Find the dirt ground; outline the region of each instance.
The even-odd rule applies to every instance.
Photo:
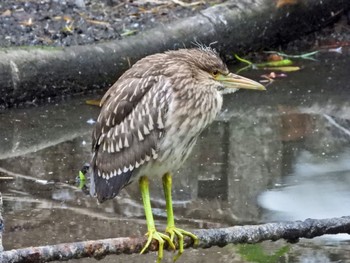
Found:
[[[32,0],[28,1],[18,0],[8,0],[4,1],[0,1],[0,47],[34,45],[66,46],[75,45],[89,44],[104,40],[119,39],[139,32],[157,25],[181,18],[190,16],[201,10],[213,5],[224,2],[224,0],[198,1],[194,0],[186,0],[182,1],[178,0],[130,0],[126,1],[112,0]]]

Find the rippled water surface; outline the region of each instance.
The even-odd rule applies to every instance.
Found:
[[[178,226],[189,229],[222,227],[241,224],[313,218],[326,218],[350,215],[350,50],[343,50],[343,54],[331,53],[322,53],[317,56],[318,61],[297,61],[303,67],[300,72],[288,73],[288,77],[276,79],[265,92],[243,91],[225,96],[223,111],[217,119],[202,135],[191,156],[182,169],[174,174],[174,208]],[[57,104],[28,109],[16,109],[0,112],[0,176],[14,178],[0,181],[0,187],[4,200],[5,230],[3,244],[6,249],[113,237],[140,236],[147,232],[137,183],[131,184],[115,199],[99,205],[93,198],[87,196],[74,186],[74,181],[79,169],[90,157],[92,120],[96,119],[99,108],[85,104],[85,97]],[[287,245],[287,252],[273,262],[350,262],[350,238],[347,234],[300,241],[296,244],[288,244],[282,241],[274,242],[265,242],[259,246],[268,256]],[[249,262],[240,246],[229,245],[223,248],[187,250],[180,262]],[[152,202],[159,230],[165,228],[166,220],[160,178],[153,178],[151,188]],[[153,262],[155,254],[142,255],[108,256],[100,262],[114,262],[117,256],[123,262]],[[258,78],[263,72],[249,72],[254,78]],[[95,259],[83,259],[76,262],[95,262]],[[167,253],[164,262],[171,262],[171,255]]]

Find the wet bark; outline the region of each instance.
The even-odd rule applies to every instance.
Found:
[[[192,17],[170,23],[122,40],[107,42],[95,45],[75,46],[64,48],[27,48],[5,49],[0,51],[0,108],[8,107],[24,103],[35,104],[39,101],[75,94],[85,93],[92,90],[107,88],[132,64],[146,55],[166,50],[193,46],[193,42],[209,45],[213,43],[218,43],[213,46],[224,54],[240,53],[272,47],[285,43],[301,36],[319,29],[331,23],[344,10],[350,8],[350,2],[342,0],[326,0],[320,1],[308,0],[300,1],[300,4],[277,7],[274,1],[268,0],[247,0],[236,3],[229,2],[209,8]]]
[[[248,243],[251,244],[269,240],[275,241],[280,239],[284,239],[291,242],[297,242],[299,238],[311,238],[327,234],[350,233],[350,216],[345,217],[317,220],[315,219],[308,219],[304,221],[300,221],[276,223],[270,223],[259,225],[239,226],[217,229],[197,230],[193,232],[200,240],[198,247],[203,248],[208,248],[212,246],[224,246],[228,244]],[[126,254],[139,253],[146,242],[146,237],[141,238],[120,238],[81,242],[61,244],[49,246],[35,247],[6,251],[0,254],[0,261],[4,263],[63,261],[88,257],[92,257],[100,259],[110,254]],[[193,247],[193,241],[186,237],[185,242],[185,248]],[[155,240],[151,245],[149,251],[157,251],[158,246]]]

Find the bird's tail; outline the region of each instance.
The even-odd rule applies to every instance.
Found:
[[[132,172],[130,171],[124,172],[118,175],[112,176],[108,178],[108,179],[102,176],[98,176],[98,169],[96,165],[95,154],[92,159],[91,164],[85,167],[85,173],[90,180],[89,191],[91,196],[96,197],[100,203],[113,198],[118,194],[121,189],[131,182],[131,178]]]

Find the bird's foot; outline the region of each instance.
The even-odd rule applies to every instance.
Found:
[[[174,240],[175,234],[177,237],[179,245],[179,249],[177,255],[174,256],[173,260],[176,261],[182,254],[184,250],[184,236],[188,236],[192,238],[194,240],[194,244],[195,246],[198,245],[199,241],[198,237],[190,232],[184,230],[179,228],[174,227],[176,226],[166,227],[166,233],[169,233],[171,242],[175,241]]]
[[[174,251],[176,248],[173,242],[170,238],[169,236],[159,232],[154,228],[152,228],[145,234],[149,237],[148,238],[146,245],[145,245],[140,253],[141,254],[143,254],[147,248],[148,248],[151,243],[152,239],[154,239],[158,241],[159,245],[158,252],[157,263],[160,263],[163,257],[163,250],[165,242],[167,242],[170,248],[172,248]]]

